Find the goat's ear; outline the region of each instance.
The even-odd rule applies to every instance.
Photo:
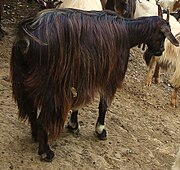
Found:
[[[164,27],[161,28],[162,33],[164,33],[164,34],[169,41],[174,45],[178,47],[179,45],[179,43],[174,36],[170,31],[168,28]]]

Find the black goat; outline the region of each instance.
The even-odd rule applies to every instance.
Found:
[[[48,138],[57,138],[61,133],[69,111],[73,109],[69,125],[69,129],[77,130],[78,126],[77,115],[79,107],[90,102],[98,92],[100,94],[99,115],[96,125],[96,133],[100,139],[106,138],[106,131],[104,127],[105,114],[112,101],[117,89],[121,87],[127,68],[128,60],[130,52],[130,48],[142,43],[145,43],[148,47],[145,55],[151,56],[156,55],[161,55],[164,49],[164,41],[166,37],[175,45],[180,45],[171,32],[168,23],[160,17],[144,17],[136,19],[124,19],[117,16],[114,12],[102,11],[84,11],[72,9],[52,9],[42,11],[32,18],[29,18],[21,22],[19,26],[17,36],[12,49],[11,66],[12,86],[14,98],[18,105],[19,111],[19,117],[22,119],[29,119],[32,131],[32,137],[39,141],[39,154],[45,161],[51,161],[54,156],[54,152],[50,148],[48,142]],[[37,118],[37,110],[40,109],[40,113]]]

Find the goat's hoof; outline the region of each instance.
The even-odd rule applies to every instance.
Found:
[[[145,87],[150,87],[151,85],[151,83],[145,83]]]
[[[152,80],[146,80],[145,83],[145,87],[147,87],[151,86],[152,82]]]
[[[105,129],[104,128],[101,134],[100,134],[96,132],[97,137],[101,140],[107,140],[107,133]]]
[[[159,78],[154,78],[154,82],[155,84],[159,84],[160,81]]]
[[[175,108],[177,108],[177,105],[175,103],[171,103],[171,106]]]
[[[69,125],[67,125],[66,128],[67,128],[69,132],[76,134],[80,134],[79,133],[80,126],[78,124],[75,128]]]
[[[47,153],[44,153],[40,155],[41,157],[41,161],[51,162],[53,160],[54,156],[54,152],[52,150],[48,150]]]

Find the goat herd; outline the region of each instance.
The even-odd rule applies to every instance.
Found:
[[[48,143],[49,139],[56,139],[62,131],[68,114],[71,110],[71,116],[67,126],[70,131],[75,132],[79,130],[78,115],[78,108],[90,102],[98,92],[100,96],[99,109],[99,114],[95,129],[98,139],[106,139],[107,135],[105,127],[105,116],[107,109],[111,104],[117,89],[121,87],[126,71],[131,48],[141,44],[146,45],[144,54],[144,58],[149,68],[146,80],[146,85],[151,85],[153,77],[158,84],[159,79],[159,69],[162,67],[167,69],[170,67],[174,69],[171,82],[174,89],[172,93],[171,102],[173,107],[177,107],[177,92],[180,86],[180,50],[179,46],[180,38],[180,26],[179,22],[180,0],[161,0],[157,2],[153,0],[62,0],[35,0],[42,10],[33,17],[29,17],[21,21],[17,27],[18,31],[12,49],[12,53],[10,67],[11,72],[13,96],[18,106],[20,119],[29,119],[32,132],[32,137],[39,142],[39,149],[38,153],[44,161],[51,161],[55,155]],[[174,165],[174,170],[180,170],[180,152]],[[0,0],[0,19],[1,19],[3,8],[3,0]],[[5,31],[0,26],[0,35],[1,39],[5,35]],[[169,15],[170,12],[175,16]],[[33,0],[27,0],[29,3]]]

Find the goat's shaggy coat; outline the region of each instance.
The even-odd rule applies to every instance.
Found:
[[[165,70],[171,70],[172,74],[170,82],[174,89],[173,90],[171,97],[171,105],[174,107],[178,106],[177,105],[177,92],[180,86],[180,47],[176,47],[172,45],[170,41],[167,39],[165,39],[165,49],[161,57],[155,57],[157,56],[152,57],[151,61],[147,63],[149,66],[149,70],[147,74],[146,83],[146,85],[151,85],[153,77],[154,76],[155,83],[158,83],[159,81],[159,69],[162,68]],[[169,21],[171,26],[171,30],[173,34],[180,43],[180,25],[178,21],[172,16],[170,16]],[[165,14],[163,14],[163,18],[165,18],[168,16]]]
[[[174,45],[179,45],[171,33],[166,21],[158,17],[140,18],[136,20],[127,20],[117,17],[115,13],[111,13],[104,11],[96,11],[88,12],[70,9],[52,10],[45,10],[39,13],[33,18],[29,18],[25,20],[20,24],[15,42],[12,49],[11,68],[13,96],[17,102],[19,110],[19,117],[23,119],[29,119],[31,125],[33,137],[39,139],[39,155],[46,154],[46,159],[51,160],[54,155],[50,149],[48,143],[48,134],[53,138],[58,137],[63,128],[68,113],[71,109],[76,110],[82,105],[89,103],[94,97],[97,92],[101,95],[100,108],[100,116],[99,120],[103,118],[102,122],[104,123],[105,114],[107,107],[111,104],[117,88],[121,86],[127,67],[130,48],[142,43],[146,43],[148,47],[147,54],[152,55],[158,53],[162,54],[161,48],[164,42],[165,36],[169,38]],[[37,120],[37,109],[41,110]],[[97,122],[97,126],[102,123]]]

